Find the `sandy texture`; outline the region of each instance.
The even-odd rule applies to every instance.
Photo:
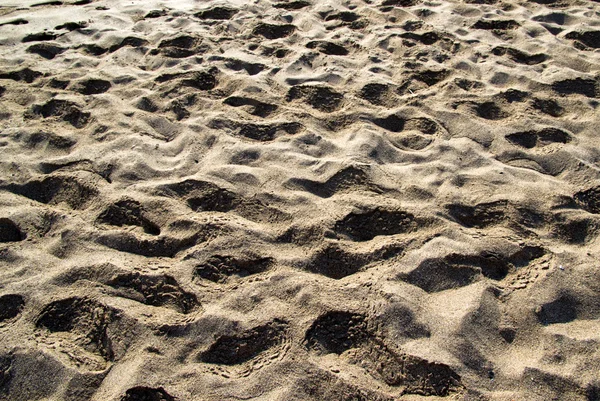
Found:
[[[43,3],[3,0],[0,13],[0,400],[218,401],[239,400],[346,400],[379,401],[435,399],[496,400],[600,400],[600,180],[600,3],[586,0],[493,1],[346,0],[166,1],[68,0]]]

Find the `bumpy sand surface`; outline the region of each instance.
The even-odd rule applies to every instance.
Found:
[[[357,400],[370,401],[439,399],[490,400],[600,400],[600,2],[583,0],[332,0],[178,1],[112,0],[54,1],[2,0],[0,13],[0,400],[96,400],[101,401]]]

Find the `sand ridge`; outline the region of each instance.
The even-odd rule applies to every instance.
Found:
[[[40,2],[0,1],[0,400],[401,400],[438,399],[493,400],[600,400],[599,317],[600,151],[597,144],[600,88],[600,5],[588,0],[346,0],[166,1],[68,0]]]

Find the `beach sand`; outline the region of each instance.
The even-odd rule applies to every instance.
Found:
[[[146,401],[313,400],[600,400],[600,2],[583,0],[278,0],[232,1],[2,0],[0,13],[0,400]]]

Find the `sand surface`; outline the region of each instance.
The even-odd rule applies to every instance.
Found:
[[[286,0],[224,1],[68,0],[37,3],[30,0],[0,0],[0,400],[140,401],[321,400],[600,400],[600,2],[584,0]]]

